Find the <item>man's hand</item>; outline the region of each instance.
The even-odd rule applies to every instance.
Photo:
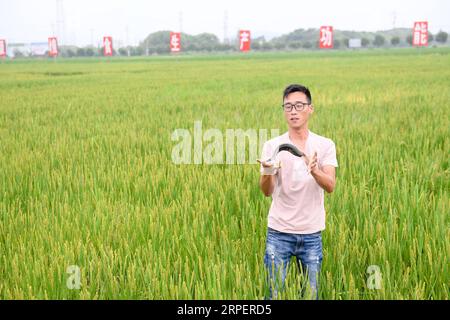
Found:
[[[336,181],[335,174],[335,169],[333,166],[327,165],[322,168],[319,168],[318,163],[317,156],[317,152],[313,152],[315,153],[311,156],[305,155],[305,161],[308,167],[308,171],[316,181],[325,191],[329,193],[333,192],[335,185]]]
[[[260,178],[260,187],[265,196],[271,196],[274,191],[275,186],[276,182],[276,177],[278,170],[281,166],[279,161],[267,161],[257,160],[263,167],[263,171]]]
[[[262,175],[276,175],[278,171],[279,168],[281,168],[281,164],[280,161],[265,161],[257,159],[257,160],[263,167],[263,171]]]
[[[307,166],[308,172],[309,173],[316,173],[319,168],[318,169],[317,156],[317,152],[316,153],[315,151],[313,155],[308,157],[305,153],[305,161]]]

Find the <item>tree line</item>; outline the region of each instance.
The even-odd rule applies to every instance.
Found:
[[[403,47],[412,46],[412,29],[408,28],[398,28],[390,30],[377,32],[363,32],[334,30],[333,35],[333,45],[334,49],[342,49],[349,48],[350,39],[361,39],[361,47],[365,48],[396,47]],[[267,40],[262,36],[251,39],[251,50],[258,51],[264,51],[314,49],[319,48],[318,37],[319,39],[319,29],[297,29],[287,34]],[[203,33],[196,35],[192,35],[185,33],[181,33],[181,40],[182,52],[229,52],[238,51],[239,45],[237,35],[228,41],[221,41],[215,34],[207,33]],[[169,41],[170,31],[159,31],[150,34],[136,46],[130,46],[114,48],[114,55],[119,56],[135,56],[167,54],[170,52]],[[64,46],[60,48],[60,56],[67,57],[90,57],[103,55],[103,47],[98,48],[90,46],[84,47]],[[430,31],[428,34],[428,46],[447,44],[448,32],[440,31],[434,35]],[[16,58],[23,54],[17,52]]]

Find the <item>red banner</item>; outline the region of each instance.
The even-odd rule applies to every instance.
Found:
[[[420,22],[416,22],[414,23],[413,34],[413,40],[412,42],[413,46],[428,46],[428,23],[427,21],[424,21]]]
[[[331,26],[322,26],[321,25],[320,30],[319,47],[323,49],[328,49],[333,48],[333,27]]]
[[[7,52],[6,45],[6,40],[2,39],[0,39],[0,57],[5,57]]]
[[[113,56],[113,46],[112,37],[110,36],[104,36],[103,41],[104,52],[104,56]]]
[[[179,32],[171,32],[170,35],[170,51],[173,52],[180,52],[181,50],[181,33]]]
[[[51,57],[56,57],[58,54],[58,49],[57,38],[55,37],[49,37],[48,40],[48,55]]]
[[[240,51],[245,52],[250,50],[251,44],[251,34],[249,30],[240,30],[239,33],[240,48],[239,46]]]

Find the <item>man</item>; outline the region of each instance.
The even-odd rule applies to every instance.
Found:
[[[335,145],[333,141],[312,132],[308,128],[308,121],[314,110],[309,89],[301,85],[292,84],[285,89],[283,95],[283,111],[289,130],[284,134],[266,142],[263,147],[261,165],[260,187],[265,196],[272,196],[272,202],[268,216],[268,227],[264,263],[268,272],[269,298],[275,298],[284,285],[288,265],[291,257],[295,257],[297,265],[301,271],[305,271],[313,296],[318,300],[319,276],[322,260],[322,242],[321,231],[325,229],[324,191],[331,193],[335,187],[335,168],[337,164]],[[284,143],[290,143],[294,145],[304,153],[305,157],[297,157],[286,151],[279,152],[276,160],[267,161],[278,146]]]

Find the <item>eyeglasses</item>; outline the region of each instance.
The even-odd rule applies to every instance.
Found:
[[[289,112],[292,111],[292,108],[295,107],[295,110],[298,111],[302,111],[307,106],[311,104],[309,103],[303,103],[298,101],[294,103],[296,104],[288,103],[282,105],[282,106],[284,110],[285,111]]]

